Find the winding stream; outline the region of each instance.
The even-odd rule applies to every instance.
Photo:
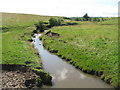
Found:
[[[48,72],[49,72],[52,77],[52,81],[53,85],[49,88],[111,88],[111,86],[110,86],[98,78],[94,76],[90,75],[84,73],[79,70],[78,70],[71,65],[64,61],[62,59],[55,55],[50,53],[50,52],[45,49],[44,48],[42,43],[43,42],[39,40],[39,36],[42,34],[36,34],[34,39],[33,37],[33,42],[34,46],[39,52],[39,54],[42,60],[43,60],[42,64],[43,62],[43,69]]]

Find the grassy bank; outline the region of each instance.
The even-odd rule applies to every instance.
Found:
[[[52,32],[60,34],[60,37],[51,36],[47,35],[44,35],[41,37],[43,41],[45,48],[59,56],[75,66],[77,68],[81,70],[86,73],[93,74],[97,75],[98,76],[103,80],[109,84],[115,87],[117,87],[119,86],[118,81],[118,58],[118,28],[117,19],[113,19],[108,21],[96,23],[97,22],[85,22],[81,24],[72,26],[66,26],[54,27],[50,29],[51,31]]]
[[[39,56],[37,50],[35,49],[34,48],[31,42],[30,42],[32,37],[31,34],[32,32],[35,28],[33,24],[36,22],[40,21],[38,20],[43,20],[45,21],[49,19],[51,17],[39,16],[33,15],[15,14],[3,13],[2,15],[3,23],[3,27],[2,25],[3,30],[2,35],[2,63],[0,63],[0,64],[9,65],[22,65],[29,66],[33,71],[39,75],[41,80],[38,80],[41,82],[45,84],[47,84],[51,81],[51,77],[48,73],[43,70],[42,69],[42,61]],[[1,36],[0,38],[1,40]]]
[[[3,32],[2,35],[3,40],[2,41],[2,53],[3,55],[2,60],[3,58],[2,64],[27,64],[24,62],[35,62],[34,64],[32,63],[31,65],[33,64],[33,66],[37,66],[37,63],[38,65],[38,66],[41,66],[41,61],[39,57],[37,56],[36,58],[37,51],[34,50],[31,43],[27,40],[30,40],[31,38],[31,33],[33,29],[32,27],[27,28],[26,26],[26,28],[22,29],[24,28],[13,28],[8,32]],[[39,65],[38,63],[38,61],[39,63]]]

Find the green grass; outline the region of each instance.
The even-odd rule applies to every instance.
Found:
[[[32,25],[36,23],[41,20],[46,22],[52,17],[50,16],[42,16],[38,15],[24,14],[8,13],[2,13],[2,27],[10,27],[8,28],[12,27],[16,27],[21,26],[19,27],[23,26],[21,27]]]
[[[2,63],[2,32],[0,30],[0,63]]]
[[[38,22],[40,20],[49,21],[47,20],[51,17],[47,16],[42,16],[34,15],[22,14],[6,13],[2,13],[2,27],[6,29],[3,29],[2,38],[2,64],[16,64],[25,65],[25,62],[28,61],[32,62],[32,63],[28,65],[31,66],[37,67],[37,66],[41,67],[41,62],[42,62],[40,58],[37,54],[37,50],[34,49],[32,45],[28,40],[30,40],[32,38],[31,35],[32,32],[35,28],[33,24],[36,22]]]
[[[40,73],[40,79],[42,79],[42,83],[47,83],[51,81],[51,77],[48,73],[43,70],[40,70],[42,69],[42,65],[42,61],[38,54],[38,52],[35,48],[34,50],[33,44],[28,40],[31,40],[32,36],[31,35],[33,30],[35,30],[34,23],[39,22],[37,21],[42,20],[46,22],[51,17],[34,15],[20,14],[2,13],[2,29],[3,27],[2,34],[2,38],[0,34],[0,40],[2,44],[0,44],[0,48],[2,46],[0,49],[1,52],[2,50],[2,62],[0,62],[0,64],[7,64],[22,65],[31,66],[29,67],[37,73]],[[31,63],[26,63],[26,62],[30,62]],[[38,67],[41,68],[39,70]],[[1,35],[1,31],[0,33]]]
[[[58,50],[58,52],[56,54],[60,56],[60,54],[62,58],[73,59],[68,62],[71,63],[76,67],[78,68],[82,68],[82,71],[86,71],[88,73],[92,71],[95,73],[99,72],[98,73],[99,75],[102,71],[103,73],[104,74],[100,75],[101,79],[105,79],[103,80],[111,84],[112,86],[117,87],[118,87],[118,32],[117,19],[111,20],[100,23],[90,22],[86,22],[86,24],[82,24],[73,26],[68,26],[56,27],[49,29],[53,32],[58,33],[60,34],[60,38],[57,38],[49,37],[45,35],[42,36],[42,38],[45,48],[46,48],[51,51],[54,50]]]
[[[29,41],[27,41],[30,37],[31,39],[31,33],[33,29],[32,27],[30,28],[31,27],[23,29],[21,28],[13,28],[11,31],[7,32],[3,32],[2,37],[3,38],[2,43],[2,64],[15,64],[26,65],[25,62],[28,61],[33,62],[29,65],[32,66],[30,65],[35,66],[42,66],[40,65],[41,63],[40,57],[39,57],[34,53],[36,53],[31,44]]]

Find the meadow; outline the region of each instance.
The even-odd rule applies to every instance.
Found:
[[[38,22],[39,20],[48,21],[50,17],[48,16],[31,15],[25,14],[6,13],[2,13],[2,39],[1,37],[2,41],[2,60],[3,58],[2,63],[5,64],[25,64],[26,61],[29,61],[33,62],[37,61],[35,65],[39,64],[37,63],[39,60],[41,64],[41,62],[40,58],[37,54],[36,56],[37,52],[33,47],[29,40],[33,39],[32,38],[31,34],[34,29],[35,29],[34,24]]]
[[[17,25],[17,27],[21,26],[24,27],[25,25],[25,27],[30,25],[34,25],[36,23],[41,20],[43,21],[47,21],[52,17],[50,16],[42,16],[38,15],[24,14],[23,14],[9,13],[2,13],[2,27],[6,28],[5,27],[7,28],[8,26],[9,28],[12,27],[16,27]]]
[[[0,37],[2,44],[0,44],[1,47],[2,45],[2,62],[0,64],[9,65],[23,65],[28,66],[33,70],[36,72],[40,72],[45,75],[41,76],[43,78],[39,78],[43,80],[42,82],[47,81],[48,83],[51,77],[49,74],[42,69],[42,61],[39,55],[37,50],[35,49],[34,48],[33,44],[31,43],[32,37],[31,35],[33,30],[35,29],[34,24],[40,20],[44,20],[45,21],[49,19],[50,17],[41,16],[33,15],[20,14],[8,13],[2,13],[2,37]]]
[[[60,37],[49,36],[45,34],[41,37],[43,41],[43,43],[46,49],[47,49],[51,52],[54,53],[63,59],[67,61],[73,65],[77,68],[83,71],[83,72],[98,76],[103,80],[109,84],[115,87],[118,87],[119,85],[118,80],[119,82],[118,75],[119,70],[118,67],[118,22],[117,18],[113,18],[113,19],[107,21],[101,22],[88,22],[90,21],[83,22],[79,22],[79,24],[78,25],[70,26],[59,26],[51,28],[50,31],[56,33],[60,34]]]

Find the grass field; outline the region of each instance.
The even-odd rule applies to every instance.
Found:
[[[2,44],[1,43],[0,45],[2,45],[2,50],[1,49],[0,51],[2,51],[2,61],[0,64],[4,64],[23,65],[30,66],[30,68],[36,71],[41,72],[45,75],[43,76],[42,76],[44,80],[47,79],[46,81],[49,80],[49,76],[51,78],[46,72],[42,70],[42,61],[38,54],[37,50],[33,48],[33,46],[29,40],[31,40],[32,36],[31,35],[32,31],[35,30],[34,23],[38,22],[39,20],[48,21],[48,20],[50,17],[41,16],[33,15],[16,14],[6,13],[2,13],[2,29],[3,27],[2,33],[2,37],[0,37]],[[37,69],[38,68],[40,69]]]
[[[38,62],[42,63],[41,62],[41,61],[39,57],[35,55],[37,54],[33,53],[35,51],[29,41],[26,41],[30,39],[28,38],[31,38],[31,33],[33,29],[34,28],[29,28],[31,27],[23,29],[21,28],[13,28],[12,31],[7,32],[3,32],[2,37],[3,38],[2,45],[3,46],[2,51],[3,56],[2,59],[3,59],[2,63],[5,64],[26,64],[24,63],[28,61],[31,62],[36,62],[33,64],[34,63],[30,63],[34,65],[32,66],[37,66]],[[40,64],[39,66],[41,66]]]
[[[30,40],[32,38],[31,35],[32,31],[35,29],[34,24],[35,23],[39,21],[39,20],[48,21],[50,17],[48,16],[42,16],[34,15],[22,14],[6,13],[2,13],[2,27],[6,29],[3,29],[2,38],[2,63],[5,64],[25,64],[26,60],[27,61],[35,62],[34,63],[33,67],[34,66],[38,64],[38,60],[41,64],[41,61],[37,54],[36,56],[37,51],[34,50],[32,45],[31,44],[28,40]]]
[[[21,27],[26,26],[33,25],[34,24],[41,20],[46,22],[47,21],[49,20],[51,16],[42,16],[38,15],[24,14],[23,14],[9,13],[2,13],[2,27],[10,27],[8,28],[13,27],[17,27],[15,26],[19,27],[17,26],[23,26]]]
[[[52,52],[56,51],[58,51],[54,53],[59,56],[75,66],[75,67],[80,69],[86,73],[93,74],[97,75],[98,76],[103,80],[115,87],[118,87],[118,71],[119,73],[118,66],[118,24],[117,19],[114,18],[114,19],[103,22],[95,23],[97,22],[89,22],[79,23],[79,25],[69,26],[64,26],[54,27],[50,29],[51,31],[52,32],[61,34],[59,38],[52,37],[45,35],[42,36],[42,38],[45,48]]]

